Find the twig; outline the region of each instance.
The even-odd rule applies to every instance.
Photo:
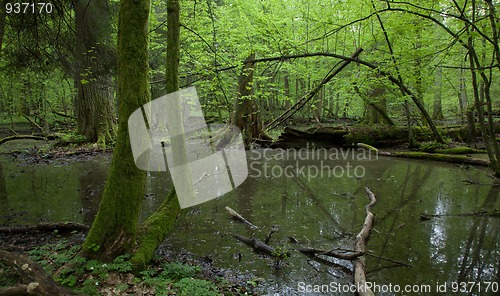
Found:
[[[227,212],[231,215],[232,218],[245,224],[252,228],[258,229],[259,227],[253,224],[243,217],[238,213],[229,207],[227,205],[225,208]]]
[[[398,261],[384,257],[376,255],[370,252],[371,253],[365,253],[366,255],[383,260],[387,261],[400,265],[408,267],[414,267],[413,265],[406,263]]]

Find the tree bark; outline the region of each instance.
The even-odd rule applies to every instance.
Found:
[[[5,31],[6,12],[5,7],[6,1],[4,0],[0,1],[2,8],[0,11],[0,56],[2,55],[2,51],[3,39]]]
[[[432,116],[434,120],[440,120],[444,119],[442,107],[442,68],[437,66],[436,70],[434,82],[434,97],[433,108],[433,112]]]
[[[262,124],[260,118],[260,113],[256,104],[252,97],[252,88],[254,68],[254,63],[249,62],[255,58],[255,54],[252,53],[246,60],[238,80],[238,93],[233,105],[233,112],[231,118],[231,123],[240,129],[242,133],[246,148],[250,146],[254,139],[259,139],[262,131]]]
[[[175,189],[173,189],[161,205],[139,228],[137,234],[136,244],[131,261],[135,270],[143,270],[153,257],[155,251],[164,240],[185,212],[181,210]],[[179,90],[179,77],[180,47],[180,5],[179,0],[168,0],[167,5],[167,25],[168,29],[167,33],[166,78],[165,76],[167,93],[172,93]],[[186,164],[188,161],[185,136],[181,133],[180,135],[171,138],[174,166]],[[176,116],[175,120],[176,130],[183,130],[183,126],[184,118],[181,116],[186,112],[180,104],[170,104],[172,109],[170,114]],[[191,190],[190,196],[195,196],[193,189],[193,182],[191,176],[187,170],[183,170],[184,176],[180,179],[185,183],[181,186],[186,190]]]
[[[146,173],[138,169],[134,162],[128,132],[128,119],[131,114],[150,100],[148,52],[148,20],[150,4],[149,0],[121,0],[119,9],[118,32],[118,72],[119,128],[111,166],[99,210],[82,249],[83,256],[104,261],[111,261],[116,257],[131,250],[134,237],[136,233],[137,223],[143,198]]]
[[[75,25],[77,38],[76,57],[75,85],[77,90],[77,96],[74,103],[78,132],[86,137],[88,141],[96,142],[103,147],[115,137],[115,117],[112,74],[115,63],[114,54],[108,45],[111,34],[111,14],[108,0],[85,0],[75,1]]]

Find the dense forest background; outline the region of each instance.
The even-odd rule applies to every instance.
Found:
[[[293,122],[326,121],[342,118],[356,119],[368,124],[393,122],[404,123],[408,118],[426,124],[411,97],[379,72],[391,74],[413,93],[434,120],[447,119],[447,123],[464,123],[474,108],[474,83],[471,72],[469,40],[478,60],[472,59],[479,76],[485,74],[487,81],[477,78],[480,90],[488,86],[494,107],[498,107],[494,99],[499,96],[498,77],[498,19],[494,1],[290,1],[181,1],[181,34],[180,87],[196,86],[202,100],[205,114],[219,121],[227,120],[232,111],[242,64],[251,55],[256,59],[279,58],[254,64],[252,100],[257,104],[264,122],[269,122],[315,87],[340,60],[335,55],[348,56],[359,48],[365,49],[359,58],[377,67],[377,70],[357,62],[343,71],[317,93],[312,101],[295,116]],[[58,1],[52,1],[50,14],[46,10],[33,13],[9,13],[4,9],[0,18],[1,49],[0,74],[0,105],[2,121],[13,122],[24,116],[46,124],[46,128],[68,116],[75,119],[77,132],[93,142],[113,140],[116,105],[116,61],[117,1]],[[152,1],[149,26],[150,82],[153,99],[165,94],[166,8],[164,1]]]

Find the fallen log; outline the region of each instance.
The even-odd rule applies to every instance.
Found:
[[[44,137],[31,135],[13,135],[15,136],[11,136],[0,139],[0,144],[2,144],[9,141],[23,139],[43,140],[48,140]]]
[[[339,253],[332,251],[334,250],[329,250],[319,249],[307,247],[297,248],[296,250],[306,255],[311,256],[323,255],[346,260],[353,260],[365,254],[364,252],[359,252],[359,251],[351,253]]]
[[[370,234],[371,229],[373,224],[374,216],[370,209],[375,205],[376,201],[375,196],[368,187],[365,187],[366,192],[370,201],[370,203],[365,206],[366,216],[363,227],[356,237],[356,241],[354,247],[354,251],[365,253],[366,246],[366,242]],[[373,291],[367,286],[366,278],[365,263],[365,256],[360,256],[355,259],[353,263],[354,269],[354,285],[359,288],[357,292],[361,296],[370,296],[374,295]]]
[[[255,238],[250,238],[235,234],[231,235],[249,246],[256,252],[277,258],[286,258],[290,256],[290,254],[288,251],[284,252],[278,252],[272,247],[266,244],[260,240]]]
[[[251,228],[258,229],[259,227],[253,224],[246,219],[238,213],[232,209],[230,207],[226,206],[226,210],[233,219],[243,223],[244,224],[245,224]]]
[[[0,289],[0,296],[11,295],[31,295],[50,296],[57,295],[74,296],[83,295],[60,285],[50,278],[39,264],[30,259],[27,255],[9,252],[0,249],[0,262],[14,269],[18,274],[23,282],[23,284],[15,286]]]
[[[414,159],[421,159],[438,161],[454,163],[463,164],[475,165],[480,166],[490,166],[489,160],[469,157],[464,155],[452,155],[437,153],[415,152],[398,151],[396,152],[387,152],[379,151],[378,155],[393,157],[407,158]]]
[[[60,223],[41,223],[37,225],[33,226],[24,226],[4,227],[0,227],[0,233],[14,234],[21,233],[25,233],[37,231],[43,231],[50,232],[54,231],[65,232],[77,231],[84,232],[88,231],[90,227],[84,224],[72,222],[64,222]]]

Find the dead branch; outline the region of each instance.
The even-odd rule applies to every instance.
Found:
[[[25,139],[42,140],[48,140],[44,137],[31,135],[14,135],[16,136],[11,136],[0,139],[0,144],[13,140]]]
[[[276,127],[289,118],[298,111],[308,102],[312,99],[321,88],[321,87],[327,83],[332,79],[339,73],[348,65],[355,59],[356,59],[363,50],[362,48],[359,48],[350,58],[346,60],[337,68],[332,69],[331,73],[330,73],[312,90],[302,98],[299,100],[292,106],[281,115],[268,124],[264,131],[268,131]]]
[[[258,229],[259,227],[253,224],[246,219],[238,213],[232,209],[230,207],[226,206],[226,210],[233,219],[243,223],[244,224],[254,229]]]
[[[365,187],[366,192],[370,201],[369,204],[365,206],[366,216],[363,227],[356,237],[356,240],[354,248],[356,252],[360,252],[365,253],[366,246],[366,242],[370,234],[372,228],[374,217],[373,213],[371,212],[371,208],[375,205],[376,201],[375,195],[371,191],[368,187]],[[367,287],[366,279],[365,260],[365,256],[360,256],[354,260],[353,264],[354,268],[354,285],[357,287],[363,287],[357,291],[360,296],[370,296],[374,295],[373,291]]]
[[[24,115],[23,116],[24,118],[28,120],[31,124],[37,128],[43,133],[45,133],[45,132],[44,128],[39,125],[30,118],[28,116]]]
[[[290,256],[290,253],[288,251],[284,252],[278,252],[272,247],[266,244],[260,240],[255,238],[250,238],[235,234],[231,235],[249,246],[256,252],[277,258],[285,258]]]
[[[48,276],[40,265],[30,259],[27,255],[4,251],[0,249],[0,262],[14,269],[20,276],[24,284],[0,290],[0,295],[30,295],[51,296],[56,295],[75,296],[82,295],[58,284]],[[20,294],[13,294],[14,292],[19,293],[21,289],[26,289]]]
[[[370,252],[365,254],[368,256],[370,256],[379,259],[391,262],[401,266],[412,267],[413,267],[413,265],[406,263],[398,261],[388,258],[376,255]]]

